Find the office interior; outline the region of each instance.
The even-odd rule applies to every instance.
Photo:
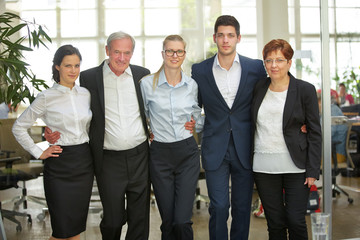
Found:
[[[360,31],[360,25],[356,24],[360,18],[360,2],[356,0],[176,0],[35,0],[0,0],[0,13],[8,11],[20,15],[23,19],[43,25],[53,42],[48,44],[48,48],[42,47],[24,55],[31,66],[31,70],[41,79],[52,85],[51,74],[52,57],[58,47],[65,44],[71,44],[79,48],[83,58],[81,71],[98,65],[106,58],[105,47],[107,35],[115,31],[121,30],[133,35],[136,41],[135,51],[130,63],[146,67],[152,72],[157,71],[162,62],[161,53],[163,39],[170,34],[181,34],[187,43],[187,53],[183,68],[184,72],[191,75],[191,65],[216,54],[216,46],[213,42],[213,25],[219,15],[227,14],[235,16],[240,23],[241,42],[237,47],[237,52],[248,57],[262,59],[262,48],[270,39],[281,38],[289,41],[295,51],[291,71],[294,76],[314,84],[316,89],[332,89],[339,91],[339,82],[346,82],[347,92],[353,95],[356,104],[351,108],[346,106],[346,117],[332,122],[329,114],[330,104],[330,93],[323,92],[323,105],[325,120],[323,117],[323,174],[316,184],[319,188],[320,200],[320,211],[331,212],[331,239],[360,239],[360,221],[358,215],[360,208],[360,179],[358,175],[339,171],[333,178],[331,159],[332,158],[330,124],[349,124],[349,134],[346,145],[349,155],[338,166],[344,169],[360,167],[357,155],[360,143],[356,127],[351,126],[357,124],[357,118],[360,113],[360,91],[357,87],[360,80]],[[4,218],[3,225],[7,239],[48,239],[51,233],[49,217],[43,204],[29,200],[27,208],[21,203],[16,210],[32,215],[32,224],[27,217],[17,216],[23,229],[19,232],[16,224]],[[194,203],[193,218],[194,237],[199,240],[208,239],[208,222],[209,218],[206,185],[203,178],[199,178],[199,193],[195,198],[200,201]],[[81,233],[81,239],[99,239],[101,235],[98,227],[101,217],[101,205],[94,185],[91,208],[89,213],[86,233]],[[249,240],[267,239],[266,222],[265,218],[252,213]],[[21,163],[28,155],[13,142],[9,142],[11,131],[2,129],[0,139],[0,150],[16,151],[10,157],[22,157]],[[150,239],[160,239],[160,226],[161,222],[155,199],[151,199],[150,220]],[[15,201],[6,201],[22,194],[24,183],[18,182],[19,187],[0,191],[0,199],[3,209],[12,209]],[[42,177],[40,173],[39,176],[25,183],[28,196],[39,196],[39,202],[43,201]],[[41,124],[31,129],[34,139],[41,142]],[[26,102],[20,105],[17,111],[9,114],[9,118],[15,118],[30,104]],[[333,182],[350,195],[341,194],[334,193]],[[309,239],[312,239],[310,216],[307,216]],[[254,208],[258,198],[255,187],[253,196]],[[321,16],[326,11],[327,23]],[[0,129],[6,128],[7,124],[1,124]]]

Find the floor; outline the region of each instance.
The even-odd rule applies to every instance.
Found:
[[[342,194],[333,199],[333,229],[332,239],[336,240],[343,239],[360,239],[360,178],[338,176],[337,179],[338,184],[348,191],[354,202],[349,204],[346,197]],[[23,228],[21,232],[16,232],[16,225],[6,219],[4,221],[5,232],[8,240],[44,240],[48,239],[51,233],[51,229],[48,215],[45,215],[44,221],[40,221],[36,218],[42,211],[42,207],[35,203],[29,202],[27,212],[32,215],[33,220],[32,224],[28,224],[25,218],[18,217],[22,224]],[[209,239],[207,226],[209,217],[207,207],[205,203],[201,203],[200,210],[194,204],[193,217],[194,240],[204,240]],[[95,209],[101,205],[95,202],[91,205],[95,208],[91,213],[89,213],[86,232],[81,234],[81,240],[90,240],[101,239],[98,225],[100,221],[100,213]],[[252,215],[251,220],[250,233],[249,240],[267,239],[266,220]],[[157,240],[161,239],[161,234],[159,228],[161,222],[156,203],[151,205],[150,221],[151,225],[150,230],[150,240]],[[42,177],[27,183],[28,194],[40,196],[43,194],[42,185]],[[12,189],[10,190],[1,191],[0,200],[10,199],[15,196],[21,194],[21,189]],[[200,181],[201,192],[206,195],[206,189],[204,181]],[[311,239],[311,231],[310,216],[307,216],[307,220],[309,232],[309,239]],[[14,203],[6,203],[2,205],[4,209],[11,209]],[[257,199],[256,191],[254,191],[253,200]],[[19,210],[23,211],[22,205]],[[320,181],[317,185],[322,185]],[[94,200],[98,200],[95,195]],[[122,232],[126,230],[126,225]],[[124,239],[124,233],[121,238]]]

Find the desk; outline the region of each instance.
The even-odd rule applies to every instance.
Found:
[[[349,118],[345,116],[332,116],[331,119],[331,125],[347,125],[348,127],[345,146],[347,161],[347,166],[349,166],[350,165],[354,170],[355,166],[351,156],[349,149],[349,144],[350,140],[351,130],[353,126],[360,126],[360,118]],[[360,144],[359,141],[358,144]]]
[[[46,125],[41,119],[37,119],[35,123],[34,123],[30,129],[30,134],[32,138],[33,138],[35,143],[47,140],[45,139],[44,139],[43,135]]]

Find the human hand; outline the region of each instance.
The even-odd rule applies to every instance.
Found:
[[[303,133],[307,133],[307,129],[305,124],[304,123],[301,127],[301,132]]]
[[[53,132],[52,131],[49,127],[45,127],[44,136],[45,139],[51,144],[55,144],[60,137],[60,132],[57,131]]]
[[[150,133],[150,140],[149,138],[150,142],[152,142],[154,138],[154,134],[152,133]]]
[[[307,184],[309,188],[313,185],[314,185],[314,184],[316,180],[316,178],[309,177],[307,178],[306,179],[304,185],[306,185]]]
[[[185,129],[190,131],[190,133],[193,133],[193,130],[195,126],[196,122],[193,118],[192,116],[191,119],[191,120],[185,123]]]
[[[45,150],[39,158],[40,159],[46,159],[50,157],[59,157],[58,153],[62,153],[62,148],[60,146],[56,145],[53,145],[51,146]]]

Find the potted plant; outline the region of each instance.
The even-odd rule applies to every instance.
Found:
[[[358,103],[360,99],[360,72],[359,74],[360,67],[358,68],[349,67],[343,72],[341,77],[336,73],[335,77],[332,79],[335,80],[338,86],[339,83],[343,83],[347,89],[347,93],[352,95],[355,101],[355,103]]]
[[[37,79],[35,74],[31,70],[23,55],[23,51],[31,52],[34,48],[38,48],[42,45],[47,48],[45,41],[46,40],[51,43],[51,39],[43,29],[42,25],[36,24],[35,20],[31,22],[21,19],[17,14],[6,12],[0,15],[0,103],[5,102],[10,103],[14,106],[28,98],[31,103],[35,98],[34,93],[31,88],[36,89],[40,91],[48,87],[44,80]],[[26,34],[20,35],[25,30]],[[27,40],[29,44],[25,44]]]

